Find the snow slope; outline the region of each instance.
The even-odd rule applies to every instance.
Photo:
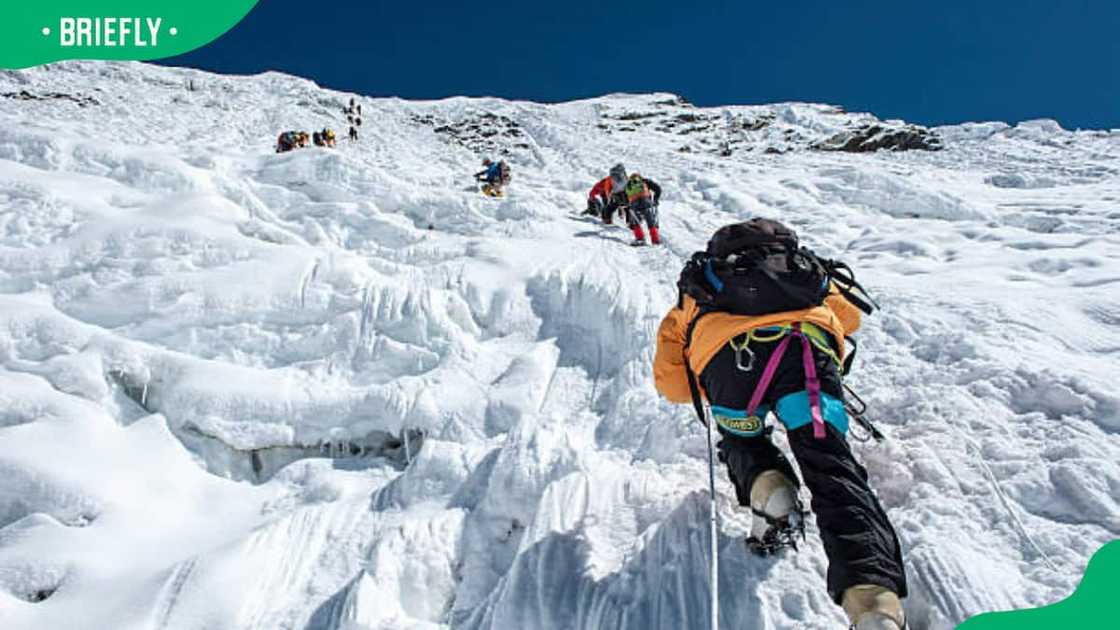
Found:
[[[0,627],[21,629],[478,629],[707,628],[706,444],[689,408],[660,401],[649,376],[656,325],[673,300],[680,263],[722,224],[761,214],[789,222],[818,252],[848,260],[884,308],[864,328],[854,384],[891,440],[882,446],[855,445],[903,541],[913,594],[907,604],[915,628],[946,628],[976,612],[1046,604],[1071,593],[1093,551],[1120,534],[1120,397],[1114,384],[1120,342],[1120,132],[1068,132],[1049,121],[936,128],[945,150],[848,154],[815,149],[877,120],[807,103],[697,110],[667,95],[615,96],[558,105],[457,98],[432,103],[365,98],[361,143],[274,155],[271,144],[282,129],[346,128],[338,112],[350,96],[279,74],[230,77],[137,64],[69,63],[0,74]],[[740,541],[749,523],[721,478],[721,628],[840,628],[846,622],[823,591],[825,560],[810,520],[810,543],[797,555],[765,560],[747,557]],[[626,230],[572,217],[593,181],[617,160],[663,184],[663,248],[630,249]],[[506,200],[484,199],[469,182],[483,153],[505,151],[515,176]]]

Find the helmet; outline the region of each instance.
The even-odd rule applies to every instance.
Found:
[[[636,172],[629,175],[629,181],[640,181],[644,178],[638,173]]]
[[[493,163],[492,162],[490,158],[484,158],[482,162],[483,167],[484,166],[489,166]]]
[[[624,186],[627,180],[627,177],[625,167],[620,163],[611,168],[609,175],[612,185],[616,190]]]

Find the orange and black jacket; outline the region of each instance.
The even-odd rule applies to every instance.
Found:
[[[839,359],[844,361],[845,339],[859,328],[861,315],[858,309],[834,289],[822,305],[806,309],[755,316],[744,316],[721,312],[706,313],[695,325],[687,354],[687,360],[694,374],[701,374],[710,361],[728,341],[751,330],[792,324],[797,322],[813,324],[832,335],[836,341]],[[656,388],[667,399],[676,403],[686,403],[692,401],[685,364],[685,339],[690,322],[699,315],[700,309],[692,297],[684,295],[679,306],[672,308],[660,324],[653,370]]]

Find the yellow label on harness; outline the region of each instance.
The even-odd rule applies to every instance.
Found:
[[[763,427],[763,420],[756,415],[743,418],[733,418],[721,415],[715,415],[715,419],[718,425],[724,428],[735,432],[751,434],[760,432]]]

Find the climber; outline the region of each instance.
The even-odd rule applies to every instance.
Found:
[[[297,147],[298,142],[297,133],[292,131],[286,131],[279,134],[277,142],[276,151],[278,153],[288,152]]]
[[[504,193],[504,186],[510,181],[511,177],[508,164],[504,161],[495,162],[488,158],[484,158],[482,165],[486,168],[474,175],[476,180],[484,182],[482,188],[482,192],[488,196],[501,197]]]
[[[627,180],[624,190],[627,200],[626,215],[628,227],[632,230],[635,238],[633,245],[645,245],[645,238],[641,224],[644,220],[649,228],[651,244],[657,245],[661,243],[659,230],[658,209],[661,192],[660,186],[652,180],[644,178],[637,173],[632,173]]]
[[[626,206],[625,186],[627,179],[625,167],[621,164],[616,164],[609,172],[608,176],[596,183],[589,193],[587,207],[583,213],[600,216],[605,224],[613,224],[613,216],[616,211]]]
[[[826,580],[829,596],[845,610],[855,630],[903,630],[906,626],[900,598],[908,594],[899,538],[869,484],[866,470],[856,460],[846,440],[849,418],[841,379],[852,363],[845,344],[860,325],[860,311],[871,313],[874,305],[845,264],[822,259],[798,245],[797,234],[774,220],[756,219],[718,229],[703,252],[696,252],[680,273],[678,301],[660,324],[653,374],[658,391],[672,402],[692,402],[697,413],[707,423],[702,404],[705,398],[720,436],[719,460],[725,464],[739,504],[752,512],[752,526],[747,548],[763,555],[796,545],[796,539],[804,534],[798,477],[785,455],[771,442],[766,417],[772,412],[785,427],[789,443],[809,492],[828,563]]]

